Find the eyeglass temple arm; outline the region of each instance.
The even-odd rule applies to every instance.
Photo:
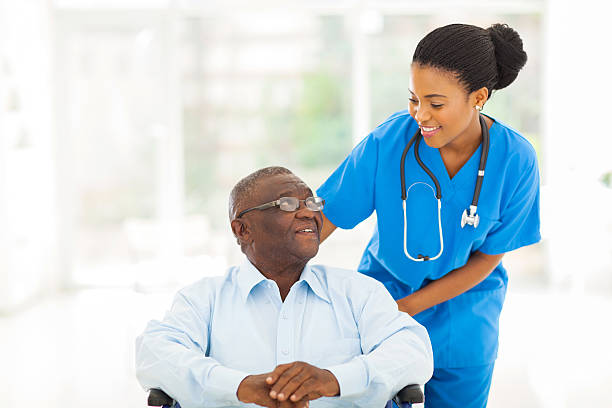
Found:
[[[269,202],[243,211],[235,218],[239,218],[243,215],[250,211],[258,209],[261,210],[277,206],[279,204],[279,200],[274,200],[276,201]]]

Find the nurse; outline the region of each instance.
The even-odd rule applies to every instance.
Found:
[[[517,131],[481,112],[492,92],[506,87],[514,81],[527,59],[520,35],[507,25],[496,24],[486,29],[466,24],[453,24],[433,30],[418,43],[412,60],[409,110],[395,113],[364,138],[316,192],[325,199],[323,240],[337,228],[352,229],[376,210],[378,224],[358,266],[359,271],[382,282],[397,301],[399,308],[413,316],[428,329],[434,350],[434,376],[425,386],[425,407],[486,407],[498,345],[498,323],[507,287],[507,273],[501,262],[504,253],[539,241],[539,173],[534,148]],[[478,223],[462,223],[464,210],[469,216],[483,151],[483,134],[488,130],[489,137],[485,170],[477,205]],[[438,181],[441,198],[439,212],[435,183],[415,158],[415,147],[424,164]],[[404,175],[399,174],[403,150],[418,130],[420,142],[411,146],[404,160]],[[407,194],[405,211],[402,205],[402,193]]]

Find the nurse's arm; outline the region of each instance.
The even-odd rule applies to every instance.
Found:
[[[323,222],[321,231],[320,236],[320,242],[323,242],[337,227],[326,217],[324,213],[322,213],[323,218]]]
[[[410,295],[397,301],[399,309],[411,315],[411,316],[436,305],[455,297],[469,290],[485,279],[495,268],[500,262],[504,254],[491,255],[476,251],[470,257],[464,266],[450,272],[442,278],[431,282],[426,286]]]

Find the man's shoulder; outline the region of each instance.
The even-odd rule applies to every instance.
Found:
[[[329,289],[338,289],[343,288],[346,290],[353,290],[355,289],[368,292],[384,286],[380,282],[355,270],[341,268],[325,265],[318,264],[316,265],[311,265],[311,268],[315,274],[321,277],[327,284]]]
[[[233,266],[226,269],[225,273],[221,275],[209,276],[204,277],[184,287],[178,291],[178,295],[190,299],[200,299],[204,296],[210,296],[214,295],[230,283],[234,281],[237,272],[239,268],[237,266]]]

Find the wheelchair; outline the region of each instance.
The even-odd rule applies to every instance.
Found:
[[[385,408],[392,408],[395,406],[402,408],[407,408],[412,407],[412,404],[417,403],[424,403],[424,396],[420,386],[416,384],[408,385],[401,389],[392,400],[387,402]],[[180,408],[179,403],[175,401],[163,391],[158,389],[150,389],[148,397],[148,406],[152,407],[173,408]]]

